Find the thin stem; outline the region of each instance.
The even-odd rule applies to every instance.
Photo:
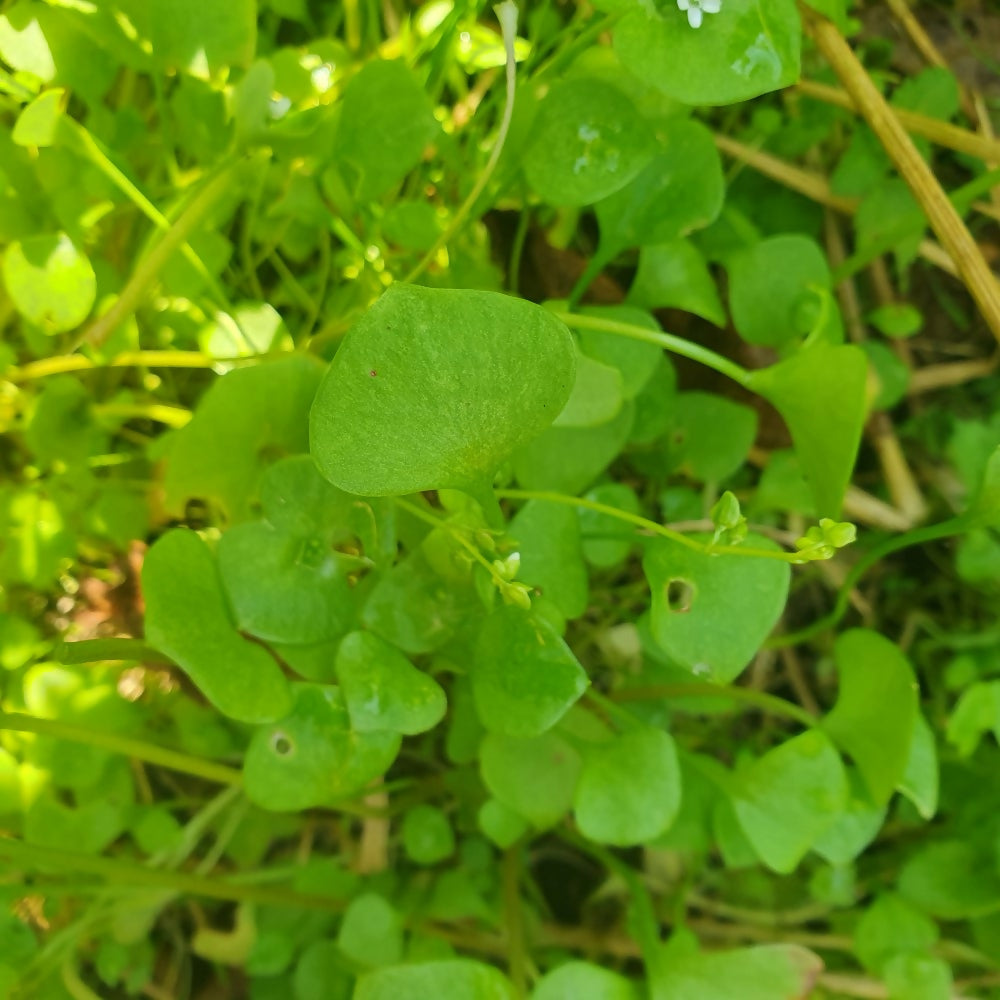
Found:
[[[79,354],[60,355],[31,362],[22,366],[9,368],[3,376],[8,382],[21,383],[60,374],[114,367],[149,367],[210,369],[219,364],[230,362],[243,363],[264,360],[273,357],[286,356],[291,352],[281,351],[227,358],[215,358],[196,351],[166,350],[138,350],[121,353],[107,360],[94,360]]]
[[[570,328],[593,330],[622,336],[656,345],[666,350],[702,364],[735,381],[745,387],[749,387],[751,372],[710,349],[670,334],[651,330],[638,325],[568,312],[558,311],[553,314]]]
[[[206,877],[183,872],[159,870],[121,862],[113,859],[29,844],[13,838],[0,837],[0,857],[16,865],[27,868],[56,869],[95,876],[105,882],[124,883],[128,886],[162,889],[214,899],[317,910],[335,913],[343,912],[344,904],[330,897]]]
[[[230,785],[238,784],[243,780],[240,772],[230,767],[134,739],[107,732],[91,729],[55,719],[44,719],[21,713],[0,712],[0,729],[16,732],[32,733],[100,748],[210,781]]]
[[[189,423],[193,415],[189,408],[164,404],[119,403],[99,404],[94,407],[95,414],[100,417],[120,417],[126,419],[148,419],[175,428],[180,428]]]
[[[794,720],[807,728],[816,728],[820,721],[808,712],[791,702],[776,696],[749,688],[736,686],[722,686],[705,682],[680,682],[669,684],[662,684],[626,689],[613,693],[612,697],[617,701],[670,700],[685,698],[720,698],[741,702],[771,714],[783,716]]]
[[[137,310],[146,292],[157,278],[167,261],[203,221],[206,215],[219,199],[231,189],[234,164],[230,163],[217,172],[192,199],[171,227],[145,257],[140,260],[128,281],[111,307],[87,327],[76,340],[73,350],[85,343],[99,347],[116,328]]]
[[[528,963],[520,889],[521,865],[520,848],[516,845],[504,851],[502,863],[503,905],[504,926],[506,933],[506,939],[509,971],[516,995],[522,998],[526,996],[528,985],[527,967]]]
[[[506,141],[513,115],[516,85],[516,59],[514,47],[516,38],[517,6],[510,0],[506,0],[495,9],[501,26],[506,56],[506,90],[505,103],[499,129],[488,161],[472,190],[452,218],[448,226],[440,235],[424,256],[402,280],[407,283],[413,282],[431,263],[441,249],[452,239],[462,226],[484,190],[496,168]]]
[[[512,490],[496,490],[497,499],[526,500],[541,500],[594,511],[612,517],[659,536],[668,538],[692,550],[711,555],[729,555],[776,560],[793,564],[800,564],[807,561],[800,554],[741,546],[719,545],[698,541],[681,532],[644,517],[598,502],[565,494],[546,491]]]

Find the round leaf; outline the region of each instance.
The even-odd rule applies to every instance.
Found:
[[[681,776],[674,742],[668,734],[659,729],[643,728],[626,732],[610,741],[587,748],[574,800],[574,812],[581,832],[592,841],[619,846],[638,845],[662,835],[677,816],[681,799]]]
[[[455,835],[445,814],[442,810],[430,805],[418,805],[409,810],[404,817],[402,830],[403,846],[408,857],[417,864],[426,865],[434,865],[452,855],[455,849]]]
[[[354,730],[361,732],[384,730],[410,735],[430,730],[442,719],[447,706],[444,691],[431,677],[416,668],[392,646],[372,633],[356,631],[346,636],[340,645],[336,661],[336,671]]]
[[[455,959],[398,966],[378,970],[361,977],[352,1000],[426,1000],[438,997],[454,1000],[514,1000],[515,994],[507,979],[493,967],[466,959]]]
[[[405,494],[446,487],[483,493],[502,461],[519,445],[541,433],[563,409],[574,383],[575,357],[571,334],[551,314],[532,303],[489,292],[393,285],[349,333],[318,390],[311,414],[311,448],[321,473],[334,484],[350,492],[374,496]]]
[[[195,532],[179,529],[164,534],[147,552],[141,574],[146,605],[146,637],[149,643],[179,664],[208,699],[223,714],[243,722],[262,723],[283,717],[291,707],[290,691],[277,663],[262,647],[241,637],[231,619],[217,568],[208,547]]]
[[[93,307],[96,296],[96,277],[90,262],[66,234],[30,236],[10,244],[3,257],[3,278],[9,296],[19,313],[48,333],[55,334],[73,329],[85,320]]]
[[[264,808],[277,811],[297,811],[329,803],[337,798],[355,793],[389,768],[398,752],[401,738],[395,733],[385,732],[360,733],[352,730],[343,697],[336,687],[300,683],[294,687],[294,708],[279,722],[256,730],[247,751],[244,764],[244,779],[248,799]]]
[[[497,609],[486,619],[476,644],[472,674],[472,683],[477,711],[485,727],[490,731],[518,737],[537,736],[554,726],[583,693],[589,683],[586,674],[565,642],[547,622],[512,605]]]
[[[586,205],[604,198],[625,186],[651,160],[655,147],[650,129],[628,98],[617,88],[598,79],[576,78],[555,84],[543,100],[533,127],[534,138],[525,155],[524,168],[529,183],[542,199],[554,205]]]
[[[663,3],[660,13],[655,4],[637,4],[621,20],[614,30],[614,45],[624,65],[641,78],[652,83],[674,99],[690,105],[722,105],[746,100],[795,83],[799,74],[801,27],[794,0],[724,0],[718,13],[708,16],[699,30],[692,30],[686,17],[674,3]]]
[[[352,900],[345,913],[338,933],[337,942],[344,955],[351,960],[365,966],[393,965],[402,958],[404,942],[401,918],[393,907],[381,896],[375,893],[365,893]]]
[[[748,663],[783,612],[790,582],[790,565],[779,560],[713,555],[693,550],[665,538],[649,545],[643,563],[652,594],[652,630],[657,643],[670,657],[698,675],[726,683],[734,679]],[[776,544],[760,536],[747,535],[746,546],[778,550]]]

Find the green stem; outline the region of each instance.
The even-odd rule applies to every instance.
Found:
[[[516,58],[514,48],[516,37],[517,8],[511,0],[505,0],[495,10],[501,26],[506,56],[506,97],[500,125],[489,160],[470,193],[453,216],[450,223],[423,257],[402,280],[407,283],[413,282],[431,263],[439,252],[459,231],[484,190],[494,172],[505,144],[513,115],[516,85]]]
[[[343,911],[343,903],[332,898],[293,891],[211,878],[183,872],[159,870],[120,862],[113,859],[30,844],[11,838],[0,837],[0,858],[23,868],[53,869],[94,876],[105,882],[121,883],[138,888],[156,888],[214,899],[317,910],[338,913]]]
[[[145,257],[140,260],[118,297],[109,309],[82,332],[74,345],[74,350],[85,343],[99,347],[117,327],[137,310],[144,296],[174,252],[187,241],[189,236],[203,221],[206,215],[221,197],[231,190],[235,164],[231,163],[218,171],[191,200],[182,213]]]
[[[568,300],[568,305],[571,310],[575,310],[583,297],[594,281],[612,259],[612,256],[599,250],[591,259],[570,292]]]
[[[800,630],[772,637],[765,642],[765,648],[779,648],[796,645],[838,624],[848,609],[851,592],[864,574],[877,563],[887,556],[897,551],[928,542],[956,536],[976,527],[975,521],[966,514],[932,525],[926,526],[896,537],[891,538],[873,548],[853,566],[839,589],[834,609],[828,614]]]
[[[740,546],[720,545],[698,541],[681,532],[644,517],[598,502],[565,494],[546,491],[516,490],[496,490],[496,496],[501,499],[522,500],[541,500],[594,511],[617,519],[657,535],[668,538],[692,550],[711,555],[728,555],[775,560],[797,565],[805,562],[800,553],[794,553]]]
[[[705,682],[679,682],[626,689],[614,693],[613,698],[618,701],[665,700],[706,697],[727,699],[744,703],[771,714],[784,716],[800,723],[806,728],[815,728],[820,724],[818,719],[800,707],[782,698],[763,692],[743,687],[722,686]]]
[[[575,329],[588,329],[622,336],[656,345],[666,350],[702,364],[748,388],[752,373],[721,355],[709,349],[671,334],[651,330],[637,325],[568,312],[556,311],[555,316],[569,327]]]
[[[96,747],[217,783],[235,785],[242,781],[241,772],[230,767],[134,739],[75,725],[60,720],[39,718],[21,713],[0,712],[0,729],[16,732],[32,733]]]

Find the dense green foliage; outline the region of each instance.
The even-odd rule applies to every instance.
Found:
[[[13,1000],[148,996],[315,1000],[781,1000],[849,996],[928,1000],[989,995],[1000,974],[1000,689],[995,606],[1000,578],[1000,382],[990,374],[954,393],[943,362],[987,356],[991,339],[960,282],[936,272],[922,212],[872,131],[848,110],[793,89],[799,78],[833,82],[793,0],[539,0],[531,5],[353,0],[8,0],[0,4],[0,994]],[[897,109],[960,124],[968,93],[940,66],[893,78],[887,45],[855,22],[847,0],[809,0],[856,43]],[[920,143],[971,224],[996,178],[984,160]]]

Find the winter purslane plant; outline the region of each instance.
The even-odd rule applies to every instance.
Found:
[[[940,65],[898,82],[886,103],[843,38],[864,39],[844,0],[601,0],[592,4],[324,3],[301,0],[99,0],[95,3],[18,1],[0,7],[0,588],[0,997],[90,1000],[95,996],[532,1000],[759,1000],[851,996],[930,1000],[987,994],[1000,962],[994,734],[1000,735],[993,602],[1000,575],[997,385],[988,356],[991,300],[975,249],[1000,150],[961,122],[966,93]],[[963,332],[957,348],[921,332],[946,312]],[[949,210],[941,247],[924,232]],[[952,398],[947,387],[977,377],[975,392]],[[924,161],[956,181],[948,198]]]

